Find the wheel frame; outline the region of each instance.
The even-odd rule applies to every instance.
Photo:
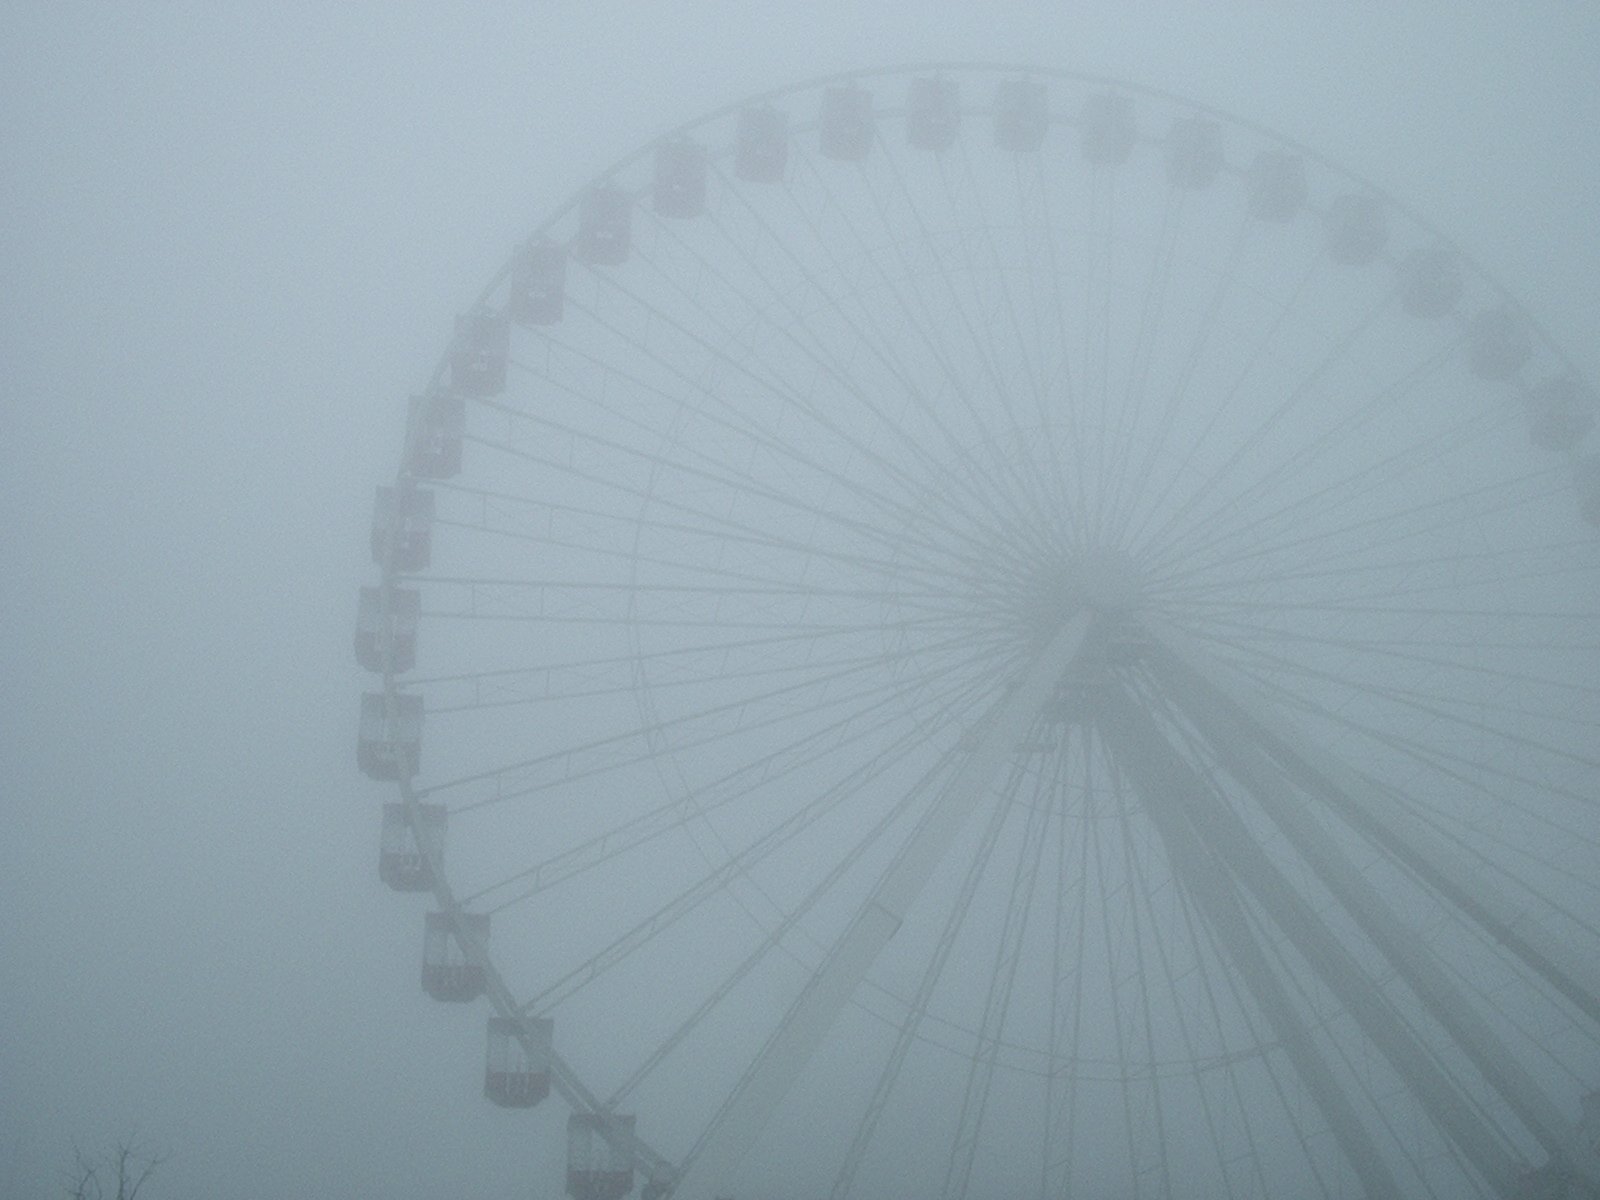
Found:
[[[671,127],[615,161],[562,201],[529,235],[530,244],[567,224],[593,187],[610,182],[644,161],[662,141],[685,136],[755,105],[773,103],[831,85],[932,74],[978,73],[995,78],[1062,79],[1084,87],[1102,87],[1158,100],[1178,110],[1202,114],[1291,151],[1380,198],[1385,207],[1450,251],[1478,282],[1518,312],[1544,356],[1562,372],[1577,378],[1580,372],[1534,316],[1513,303],[1509,290],[1411,207],[1320,153],[1261,125],[1167,91],[1088,73],[983,62],[938,62],[823,75],[756,94]],[[485,976],[485,992],[497,1017],[521,1023],[527,1014],[498,972],[486,943],[469,932],[463,908],[450,885],[442,858],[424,832],[420,799],[411,779],[402,772],[397,788],[414,837],[428,858],[435,902],[451,922],[463,953]],[[631,1130],[617,1126],[615,1137],[657,1193],[673,1186],[684,1169]],[[556,1051],[549,1052],[552,1085],[573,1110],[603,1121],[611,1114],[604,1101]],[[393,541],[385,547],[380,565],[380,616],[386,624],[399,584]],[[390,717],[397,715],[406,682],[387,659],[381,673],[384,702]],[[475,299],[473,309],[495,308],[494,298],[511,276],[515,255],[494,274]],[[421,427],[415,420],[408,430],[395,488],[413,483],[406,466],[416,451]],[[451,368],[448,350],[437,364],[427,388],[431,394],[441,390]],[[992,109],[985,103],[961,103],[963,118],[990,116]],[[880,119],[903,115],[904,109],[889,107],[875,110]],[[791,137],[815,128],[815,122],[790,125]],[[1385,247],[1382,257],[1387,269],[1394,272],[1400,265]],[[1065,119],[1052,110],[1050,124],[1060,124]]]

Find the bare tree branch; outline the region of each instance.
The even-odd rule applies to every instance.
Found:
[[[74,1163],[65,1178],[65,1193],[69,1200],[135,1200],[157,1169],[168,1160],[171,1154],[164,1152],[147,1152],[132,1139],[122,1141],[108,1154],[95,1158],[86,1155],[75,1144],[73,1148]],[[111,1196],[107,1196],[107,1189],[114,1181],[115,1191]]]

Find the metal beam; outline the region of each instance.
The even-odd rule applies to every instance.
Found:
[[[1291,795],[1292,785],[1277,762],[1254,741],[1257,730],[1233,698],[1166,645],[1157,641],[1148,651],[1148,666],[1214,748],[1231,773],[1250,790],[1265,811],[1384,954],[1413,991],[1549,1153],[1561,1159],[1589,1187],[1600,1192],[1600,1154],[1577,1135],[1575,1126],[1473,1005],[1431,950],[1426,939],[1404,922],[1321,826],[1312,812]]]
[[[853,1186],[854,1179],[888,1102],[905,1060],[920,1029],[929,1004],[1001,832],[1010,813],[1016,791],[1022,780],[1022,766],[1013,764],[1012,777],[1002,793],[1001,801],[994,808],[975,853],[968,864],[964,879],[947,914],[940,936],[927,962],[893,1046],[870,1099],[855,1128],[851,1142],[829,1194],[829,1200],[846,1200]]]
[[[1195,649],[1190,639],[1161,621],[1145,620],[1144,627],[1177,660],[1209,685],[1214,695],[1251,726],[1253,739],[1267,750],[1296,784],[1332,804],[1342,816],[1445,897],[1505,948],[1538,973],[1590,1019],[1600,1026],[1600,964],[1528,919],[1527,913],[1481,875],[1470,856],[1388,795],[1383,785],[1343,764],[1295,726],[1245,675]]]
[[[893,934],[996,775],[1082,649],[1090,629],[1092,614],[1084,609],[1067,621],[1033,658],[1024,676],[990,709],[977,744],[882,875],[873,890],[718,1111],[687,1160],[673,1193],[675,1200],[710,1200],[725,1193],[732,1174]]]
[[[963,1099],[942,1190],[943,1200],[966,1200],[1017,972],[1050,817],[1050,807],[1036,799],[1028,811],[1017,868],[1012,882],[978,1032],[977,1045],[969,1064]]]
[[[1407,1025],[1351,953],[1278,866],[1267,855],[1243,821],[1212,788],[1203,787],[1186,794],[1190,822],[1202,843],[1250,890],[1265,911],[1399,1073],[1436,1124],[1499,1194],[1509,1196],[1514,1192],[1523,1165],[1510,1154],[1501,1133],[1483,1119],[1466,1094]],[[1164,739],[1149,716],[1140,712],[1141,733],[1147,740]]]
[[[1233,881],[1217,856],[1204,848],[1186,812],[1207,786],[1157,731],[1144,727],[1149,718],[1118,688],[1108,687],[1100,694],[1096,722],[1119,770],[1132,782],[1159,837],[1176,880],[1207,922],[1283,1045],[1297,1073],[1324,1116],[1369,1200],[1399,1200],[1402,1193],[1347,1095],[1318,1049],[1309,1029],[1256,938]]]

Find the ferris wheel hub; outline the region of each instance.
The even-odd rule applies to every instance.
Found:
[[[1134,558],[1123,551],[1108,546],[1085,549],[1041,567],[1025,590],[1020,612],[1023,637],[1032,646],[1042,645],[1076,615],[1086,610],[1100,619],[1100,624],[1122,628],[1141,605],[1146,581],[1145,572]]]
[[[1136,561],[1124,551],[1109,547],[1090,549],[1081,553],[1067,565],[1066,593],[1071,603],[1091,609],[1101,614],[1124,614],[1138,607],[1144,587],[1144,572]]]

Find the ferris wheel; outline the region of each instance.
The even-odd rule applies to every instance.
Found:
[[[1593,394],[1528,313],[1417,213],[1301,145],[1171,94],[1066,72],[949,64],[826,78],[750,99],[673,130],[589,182],[527,237],[460,319],[435,377],[413,401],[397,479],[378,491],[371,543],[378,583],[361,591],[356,655],[375,678],[361,705],[359,765],[398,790],[383,808],[380,876],[397,891],[426,893],[421,984],[439,1001],[487,1001],[485,1097],[501,1106],[567,1110],[566,1191],[577,1200],[646,1196],[1422,1197],[1591,1195],[1600,1187],[1600,462],[1588,448]]]

